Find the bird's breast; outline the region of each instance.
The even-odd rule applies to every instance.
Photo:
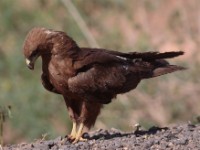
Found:
[[[50,63],[49,66],[49,73],[50,81],[54,86],[57,90],[62,91],[66,91],[68,88],[68,79],[74,74],[73,71],[72,71],[67,67],[62,65]]]

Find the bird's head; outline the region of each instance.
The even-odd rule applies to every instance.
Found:
[[[23,52],[26,60],[26,63],[29,69],[33,70],[34,68],[34,64],[37,58],[42,55],[45,54],[51,53],[52,45],[51,40],[50,40],[53,33],[53,32],[54,31],[43,28],[38,27],[34,28],[28,33],[28,34],[25,40],[23,48]]]

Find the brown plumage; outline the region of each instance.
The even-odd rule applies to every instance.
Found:
[[[83,140],[81,137],[83,128],[90,129],[94,124],[102,106],[111,102],[112,98],[116,97],[116,95],[127,92],[135,88],[142,79],[154,77],[184,69],[183,67],[171,65],[164,59],[176,57],[184,53],[180,51],[176,52],[167,52],[163,53],[155,52],[147,52],[141,53],[135,52],[125,53],[103,49],[89,48],[80,48],[66,33],[42,28],[33,28],[26,37],[23,49],[27,64],[30,69],[34,69],[34,63],[40,55],[42,59],[42,75],[41,77],[44,88],[52,92],[63,95],[70,117],[73,122],[73,128],[70,137],[75,142]],[[76,131],[76,126],[80,126],[78,131]]]

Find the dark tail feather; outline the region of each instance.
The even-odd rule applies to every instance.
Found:
[[[133,54],[132,56],[134,56],[134,55],[140,58],[144,61],[146,61],[150,63],[155,67],[149,75],[147,73],[146,76],[143,78],[151,78],[159,76],[170,73],[177,71],[187,69],[181,66],[171,65],[165,60],[164,59],[176,57],[184,54],[184,52],[180,51],[176,51],[178,52],[166,52],[162,53],[154,52],[138,53]]]
[[[149,78],[154,77],[155,77],[170,73],[180,70],[185,70],[186,68],[180,66],[172,65],[165,65],[167,66],[159,67],[154,69],[151,77]]]
[[[176,51],[178,52],[166,52],[162,53],[156,52],[146,52],[142,53],[132,52],[127,55],[129,56],[125,56],[131,58],[129,59],[140,58],[146,61],[152,61],[158,59],[164,59],[176,57],[180,55],[182,55],[185,53],[181,51]]]

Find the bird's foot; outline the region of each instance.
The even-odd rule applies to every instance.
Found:
[[[69,141],[74,141],[76,139],[76,135],[68,135],[67,138]]]
[[[71,134],[67,136],[67,139],[71,142],[75,140],[76,136],[77,132],[76,134],[76,129],[77,125],[76,122],[73,122],[73,126],[72,129]]]
[[[81,123],[77,132],[76,131],[77,124],[74,122],[73,121],[73,125],[71,134],[68,136],[67,135],[67,139],[71,142],[73,143],[71,144],[74,144],[80,141],[84,141],[83,142],[88,140],[83,138],[82,137],[82,133],[84,126],[84,125],[85,124]]]
[[[86,142],[88,140],[81,137],[76,137],[72,143],[73,144],[77,143],[78,142]]]

